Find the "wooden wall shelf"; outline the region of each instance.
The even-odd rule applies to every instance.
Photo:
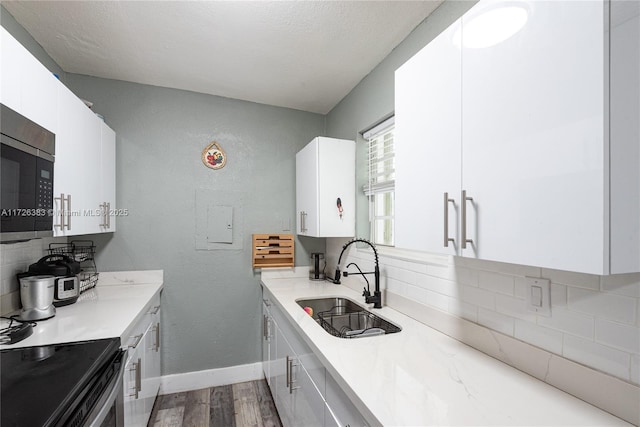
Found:
[[[253,268],[291,267],[294,267],[294,236],[291,234],[253,234]]]

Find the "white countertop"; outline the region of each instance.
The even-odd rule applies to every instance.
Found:
[[[273,297],[273,302],[282,310],[367,420],[373,425],[396,426],[455,425],[473,426],[516,425],[629,425],[624,421],[501,362],[388,307],[377,310],[371,309],[374,313],[401,326],[403,331],[394,334],[356,339],[344,339],[331,336],[296,304],[296,299],[333,296],[345,296],[363,305],[363,297],[347,287],[324,282],[312,282],[305,278],[267,278],[263,276],[262,283]]]
[[[125,272],[105,272],[100,274],[97,286],[81,294],[79,299],[76,303],[56,309],[56,314],[53,318],[38,322],[31,336],[17,343],[8,345],[0,345],[0,349],[18,348],[88,340],[128,336],[128,332],[147,311],[152,300],[163,288],[163,271]]]

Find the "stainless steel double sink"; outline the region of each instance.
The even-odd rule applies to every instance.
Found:
[[[332,297],[328,298],[302,299],[296,301],[298,305],[304,309],[309,306],[313,311],[312,316],[323,328],[329,334],[342,338],[357,338],[376,335],[381,335],[400,332],[401,328],[393,323],[381,318],[348,298],[340,297]]]

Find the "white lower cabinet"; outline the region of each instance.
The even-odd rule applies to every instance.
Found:
[[[366,422],[355,407],[326,370],[326,369],[279,309],[272,304],[269,298],[265,298],[263,305],[263,369],[283,426],[366,426]]]
[[[326,378],[326,392],[325,397],[326,401],[325,422],[325,426],[339,426],[362,427],[368,425],[365,420],[338,384],[328,372]]]
[[[122,342],[123,346],[128,348],[127,361],[125,366],[123,390],[124,400],[124,414],[125,426],[143,426],[147,425],[156,398],[159,391],[160,381],[160,301],[158,296],[151,304],[147,312],[133,329],[130,337]]]
[[[125,426],[139,426],[144,425],[144,414],[145,410],[144,405],[145,401],[141,398],[142,386],[142,372],[145,362],[144,358],[145,354],[142,344],[144,333],[133,338],[133,342],[129,346],[128,355],[128,359],[125,367],[123,389],[124,397],[124,414]]]

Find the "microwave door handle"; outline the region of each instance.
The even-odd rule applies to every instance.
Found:
[[[59,213],[60,223],[58,224],[54,224],[54,229],[59,227],[61,231],[63,231],[65,226],[65,208],[64,210],[65,197],[64,193],[61,193],[59,198],[57,197],[54,198],[54,201],[58,201],[60,202],[59,209]]]

